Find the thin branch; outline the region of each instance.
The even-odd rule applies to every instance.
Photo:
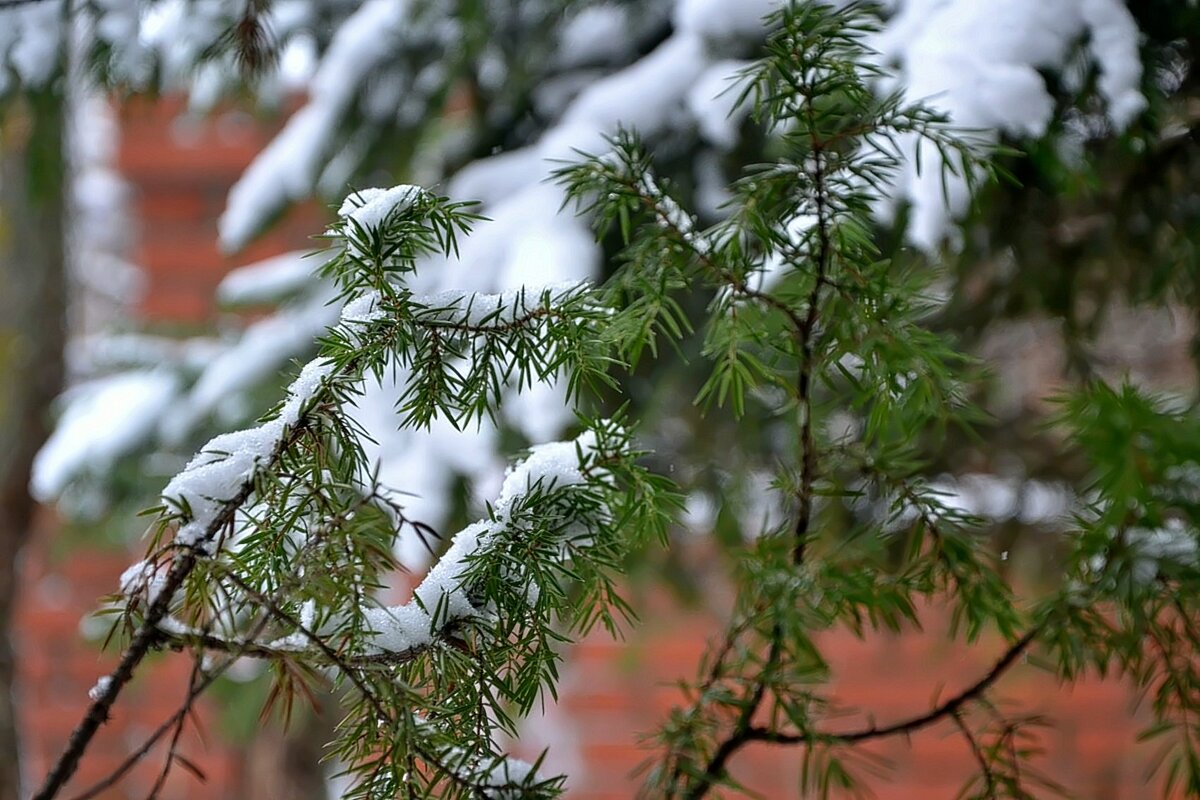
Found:
[[[927,712],[899,722],[880,727],[873,724],[866,728],[842,733],[821,731],[804,734],[782,732],[763,728],[752,728],[746,733],[750,739],[775,744],[801,744],[818,741],[853,743],[882,738],[900,734],[907,735],[953,715],[965,706],[980,699],[1023,655],[1042,631],[1041,626],[1035,626],[1014,642],[989,671],[973,684]]]
[[[212,634],[194,633],[173,633],[164,631],[162,637],[164,646],[173,650],[195,649],[214,652],[236,653],[241,657],[272,661],[294,660],[310,662],[314,661],[327,666],[344,666],[361,669],[365,668],[397,666],[408,663],[428,650],[428,646],[414,647],[403,651],[341,655],[337,662],[329,659],[323,651],[316,647],[309,649],[278,647],[261,642],[224,638]],[[310,632],[300,624],[297,628],[306,638],[310,638]],[[278,617],[290,624],[293,618],[289,616]]]
[[[139,748],[133,752],[105,778],[70,800],[90,800],[114,785],[148,753],[160,739],[186,716],[198,696],[205,690],[238,659],[234,654],[215,669],[205,673],[202,681],[198,684],[193,684],[180,708],[174,713],[151,734],[147,738]],[[258,635],[270,620],[265,614],[259,621],[253,635]]]
[[[186,723],[187,715],[194,700],[191,690],[196,684],[199,677],[203,674],[201,659],[198,654],[193,659],[193,664],[188,683],[188,701],[184,707],[184,713],[178,716],[168,747],[167,754],[156,781],[147,796],[147,800],[155,800],[165,783],[177,756],[177,749]]]
[[[812,522],[814,486],[818,467],[813,429],[811,393],[815,363],[813,336],[819,317],[821,293],[832,264],[833,255],[824,162],[816,136],[810,101],[808,106],[813,137],[812,141],[814,165],[813,185],[816,205],[816,224],[818,243],[813,286],[808,296],[806,312],[802,318],[787,304],[756,292],[748,296],[771,298],[771,306],[781,308],[792,322],[800,352],[797,380],[796,397],[801,418],[799,440],[801,467],[793,541],[792,562],[797,569],[803,565]],[[764,699],[770,674],[777,668],[782,652],[782,630],[778,623],[772,627],[770,651],[767,660],[755,680],[755,687],[730,733],[713,753],[703,773],[687,794],[689,800],[701,799],[724,773],[728,760],[740,749],[752,740],[752,720]]]
[[[988,798],[996,798],[996,776],[979,742],[963,718],[961,711],[957,711],[950,716],[967,743],[979,767],[984,778]]]
[[[710,759],[703,774],[685,795],[688,800],[698,800],[704,796],[718,779],[724,774],[727,762],[740,748],[751,741],[750,732],[756,729],[751,724],[766,694],[767,681],[764,676],[776,667],[781,653],[781,637],[778,625],[773,628],[770,650],[763,669],[756,678],[751,696],[743,705],[740,713],[730,734],[719,746]]]
[[[817,222],[818,250],[816,256],[816,272],[805,316],[797,333],[801,350],[801,359],[798,374],[797,397],[801,418],[800,444],[801,448],[801,478],[798,493],[798,506],[793,548],[793,562],[797,567],[804,562],[811,523],[814,485],[817,468],[817,462],[813,432],[811,394],[814,363],[813,333],[818,320],[820,295],[831,266],[832,251],[829,231],[828,202],[823,160],[814,133],[814,191],[817,210]]]
[[[636,195],[644,207],[653,214],[659,227],[671,235],[677,243],[688,248],[696,259],[720,281],[730,286],[737,294],[761,302],[784,315],[796,331],[803,331],[804,321],[790,305],[771,294],[754,288],[744,279],[717,264],[705,251],[695,245],[693,237],[679,227],[678,222],[660,205],[659,198],[647,193],[638,182],[624,175],[618,175],[617,180]]]
[[[229,500],[225,502],[194,545],[178,554],[133,638],[103,689],[93,701],[32,800],[50,800],[58,794],[77,769],[79,761],[102,724],[108,720],[111,707],[141,661],[160,644],[162,635],[158,625],[167,617],[175,596],[199,561],[204,544],[213,540],[233,521],[237,511],[254,492],[254,481],[252,475]],[[275,464],[286,449],[296,442],[307,430],[306,415],[316,403],[310,402],[299,420],[277,444],[267,464]]]

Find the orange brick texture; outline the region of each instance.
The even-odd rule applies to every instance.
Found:
[[[215,311],[213,290],[229,269],[287,251],[311,247],[312,237],[324,231],[325,214],[316,204],[302,205],[287,213],[247,249],[232,256],[222,253],[217,243],[216,222],[224,207],[228,189],[270,138],[275,128],[238,110],[225,110],[202,122],[181,115],[183,108],[178,100],[132,101],[121,107],[118,167],[134,194],[132,213],[137,243],[131,259],[144,270],[148,285],[139,310],[148,322],[202,324],[211,321]]]
[[[14,647],[18,669],[16,695],[22,735],[22,770],[28,790],[39,784],[87,708],[89,690],[116,665],[116,653],[101,651],[99,642],[84,637],[81,624],[99,607],[100,598],[115,591],[120,573],[136,558],[128,553],[77,551],[58,555],[52,545],[54,525],[48,519],[22,554]],[[120,696],[109,721],[100,732],[62,796],[71,798],[105,779],[181,706],[189,682],[191,661],[180,654],[154,657]],[[178,751],[197,765],[207,781],[202,784],[184,769],[172,770],[159,796],[163,800],[235,797],[241,768],[234,751],[213,741],[214,719],[210,708],[201,707],[197,719],[208,743],[198,736],[196,726],[188,726]],[[146,798],[162,771],[166,749],[158,747],[150,751],[120,783],[97,796],[101,798]],[[106,632],[106,627],[87,625]]]
[[[560,735],[551,744],[562,748],[563,734],[572,733],[580,756],[571,783],[573,800],[615,800],[634,796],[640,783],[630,776],[650,753],[637,745],[636,732],[652,733],[681,695],[676,682],[694,679],[707,641],[719,636],[721,624],[715,615],[686,610],[660,597],[624,642],[612,642],[605,633],[594,634],[571,650],[565,670],[559,707],[550,713],[550,723]],[[1147,720],[1127,686],[1118,681],[1090,679],[1065,689],[1040,667],[1025,662],[1012,668],[990,696],[1010,715],[1043,714],[1053,725],[1040,730],[1039,743],[1046,753],[1032,762],[1041,773],[1064,785],[1080,800],[1132,800],[1159,796],[1145,778],[1154,750],[1134,742]],[[862,641],[844,630],[826,634],[818,639],[832,666],[832,698],[848,712],[827,724],[830,730],[858,730],[875,723],[881,726],[921,714],[984,675],[1004,648],[995,636],[968,647],[948,640],[946,609],[927,608],[923,615],[924,631],[871,635]],[[974,771],[973,757],[952,723],[940,723],[909,737],[894,737],[863,748],[877,759],[846,761],[879,800],[951,800]],[[731,762],[732,775],[766,798],[797,798],[802,756],[797,748],[753,743]]]
[[[216,247],[216,222],[230,184],[269,138],[272,129],[239,112],[225,112],[204,123],[178,122],[179,103],[132,102],[122,107],[119,165],[133,191],[138,243],[134,258],[146,271],[149,286],[139,311],[148,322],[199,326],[214,320],[213,288],[230,267],[303,246],[322,228],[323,211],[310,205],[294,211],[245,253],[226,258]],[[638,783],[630,774],[650,755],[637,736],[651,731],[680,696],[674,682],[694,676],[705,643],[721,631],[717,615],[687,609],[652,593],[640,624],[619,644],[599,632],[571,649],[564,670],[559,703],[531,725],[524,746],[551,745],[552,764],[569,770],[571,800],[613,800],[634,796]],[[86,703],[87,691],[114,661],[80,636],[80,620],[109,592],[132,555],[73,552],[60,559],[50,558],[49,530],[25,556],[17,645],[27,773],[36,782],[66,739]],[[1133,800],[1155,796],[1142,780],[1151,752],[1133,743],[1144,717],[1133,709],[1131,693],[1120,682],[1089,680],[1067,691],[1032,666],[1021,665],[1000,683],[997,695],[1057,720],[1043,735],[1042,769],[1086,800]],[[996,640],[969,647],[947,644],[942,611],[928,608],[926,633],[871,637],[865,642],[838,632],[821,640],[833,663],[835,696],[846,705],[868,709],[882,725],[927,710],[937,695],[953,693],[984,671],[1001,646]],[[970,755],[952,727],[943,723],[912,736],[878,743],[869,750],[892,768],[867,782],[880,800],[952,799],[973,765]],[[157,659],[119,700],[111,722],[83,765],[75,790],[106,775],[179,705],[187,681],[189,662],[179,656]],[[241,787],[246,768],[241,751],[222,743],[210,725],[206,743],[189,733],[183,751],[208,777],[207,785],[176,769],[161,797],[171,800],[244,797],[248,800],[288,800],[246,796]],[[734,774],[766,798],[796,798],[801,754],[793,748],[755,744],[732,762]],[[127,780],[101,796],[109,798],[144,798],[163,761],[153,752]],[[851,727],[868,721],[861,713],[836,722]]]

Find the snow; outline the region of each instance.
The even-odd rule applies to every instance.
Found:
[[[488,206],[495,206],[529,185],[531,175],[545,175],[546,166],[535,145],[505,152],[472,162],[456,173],[450,183],[450,194],[458,198],[470,198]]]
[[[575,417],[568,399],[565,386],[559,381],[549,383],[537,382],[505,397],[502,411],[506,422],[531,442],[546,442],[557,436],[574,421]]]
[[[557,300],[586,291],[587,284],[572,282],[558,282],[540,286],[523,286],[497,293],[469,292],[450,290],[429,294],[416,294],[411,297],[412,302],[438,312],[437,317],[465,325],[477,326],[489,321],[510,320],[542,307],[544,297]]]
[[[338,307],[328,304],[324,293],[300,305],[286,308],[275,315],[252,323],[234,344],[211,360],[190,390],[172,410],[170,417],[163,422],[161,434],[169,442],[179,442],[207,415],[218,412],[250,388],[277,374],[296,354],[311,350],[313,343],[338,317]]]
[[[369,291],[346,303],[340,314],[340,323],[349,326],[366,324],[381,319],[386,315],[386,311],[380,306],[381,297],[378,291]]]
[[[751,62],[738,60],[722,60],[710,66],[701,74],[687,94],[687,107],[696,120],[700,132],[709,143],[722,150],[731,150],[736,144],[740,125],[750,112],[750,102],[737,103],[743,87],[736,81],[743,70],[750,66]]]
[[[544,488],[576,485],[586,481],[580,462],[580,453],[586,454],[594,450],[596,445],[595,434],[589,431],[572,441],[546,443],[531,448],[527,457],[511,469],[506,476],[493,510],[501,518],[506,517],[514,502],[527,494],[536,486],[540,485]]]
[[[500,760],[489,772],[483,780],[482,795],[489,800],[518,800],[526,795],[521,787],[525,786],[532,776],[537,780],[533,765],[522,760],[509,757]]]
[[[143,560],[133,564],[124,571],[119,579],[120,590],[124,596],[131,599],[140,597],[144,595],[147,603],[153,604],[165,585],[166,577],[158,566],[150,561]]]
[[[1117,129],[1127,128],[1147,106],[1147,101],[1139,88],[1142,75],[1142,64],[1139,55],[1140,34],[1128,8],[1118,0],[1082,0],[1081,9],[1082,20],[1088,31],[1088,47],[1100,70],[1098,89],[1108,104],[1108,113]]]
[[[218,223],[220,241],[225,250],[236,250],[245,245],[268,217],[287,203],[304,198],[313,188],[321,170],[323,160],[331,152],[339,123],[348,112],[359,89],[373,73],[388,61],[409,17],[409,3],[405,0],[366,0],[337,29],[312,79],[308,104],[291,117],[279,135],[259,155],[230,192],[226,208]]]
[[[1177,519],[1169,519],[1161,528],[1131,528],[1124,532],[1125,542],[1133,552],[1131,568],[1134,581],[1143,586],[1149,585],[1157,579],[1163,566],[1169,565],[1195,567],[1200,559],[1200,532]],[[1090,565],[1093,571],[1098,573],[1107,568],[1108,559],[1101,555],[1093,558]]]
[[[989,132],[993,139],[1000,133],[1036,137],[1045,132],[1053,114],[1054,102],[1039,69],[1063,69],[1075,43],[1087,39],[1089,51],[1101,70],[1100,93],[1108,102],[1108,114],[1118,129],[1127,126],[1146,105],[1139,88],[1142,71],[1138,50],[1138,32],[1130,12],[1120,0],[1077,0],[1050,4],[1037,0],[1013,0],[1002,4],[980,3],[975,0],[909,0],[898,5],[898,13],[869,41],[883,65],[896,65],[895,78],[880,85],[883,90],[904,87],[908,97],[947,114],[955,125]],[[894,188],[892,201],[911,201],[909,239],[926,251],[936,251],[947,236],[953,217],[964,211],[968,200],[964,178],[948,176],[948,196],[944,196],[940,164],[931,149],[922,154],[925,168],[918,174],[916,167],[916,140],[909,136],[901,144],[908,157]]]
[[[98,702],[108,690],[112,682],[112,678],[106,675],[100,677],[92,688],[88,692],[88,697],[94,702]]]
[[[384,652],[403,652],[430,645],[437,630],[454,621],[468,619],[480,613],[462,580],[474,555],[489,546],[492,539],[504,530],[519,499],[538,486],[544,490],[581,484],[586,480],[579,457],[595,449],[595,434],[589,431],[572,441],[550,443],[532,447],[525,459],[513,467],[505,478],[493,508],[493,519],[476,522],[455,535],[448,550],[430,570],[414,591],[413,599],[404,605],[367,610],[367,621],[375,632],[370,639],[371,648]]]
[[[614,133],[618,125],[637,130],[648,137],[663,132],[672,122],[685,115],[682,100],[708,63],[703,42],[698,36],[675,34],[653,51],[627,68],[596,82],[580,93],[564,113],[560,128],[565,131],[588,128],[601,133]],[[571,148],[590,147],[592,142],[575,140],[570,146],[564,140],[560,146],[553,131],[543,138],[544,145],[552,143],[557,146],[545,147],[545,156],[573,158]]]
[[[382,228],[392,214],[410,207],[424,194],[424,190],[416,186],[404,184],[385,189],[379,188],[364,189],[353,192],[346,197],[338,211],[339,217],[356,224],[368,232],[375,232]],[[349,224],[343,229],[347,253],[364,259],[367,254],[363,248],[366,242],[360,242],[354,225]]]
[[[280,419],[290,426],[294,425],[299,421],[304,405],[317,395],[323,383],[327,382],[333,374],[334,366],[322,358],[315,358],[307,363],[289,387],[286,400],[281,408]]]
[[[1134,563],[1134,578],[1142,584],[1148,584],[1156,578],[1163,563],[1195,566],[1200,549],[1197,539],[1197,531],[1189,528],[1179,519],[1170,519],[1163,527],[1151,530],[1137,529],[1129,531],[1129,542],[1137,552]]]
[[[277,650],[301,651],[308,647],[311,643],[308,633],[316,634],[315,626],[316,618],[316,602],[310,599],[304,602],[301,607],[299,618],[301,629],[270,643],[269,648]]]
[[[217,299],[224,305],[250,305],[272,303],[299,292],[309,286],[314,279],[314,272],[319,262],[310,257],[310,251],[297,250],[278,255],[237,268],[228,273],[217,288]]]
[[[175,539],[179,544],[207,549],[211,546],[211,528],[232,500],[252,482],[257,471],[271,462],[280,448],[289,429],[298,423],[305,405],[316,395],[332,373],[332,366],[321,359],[315,359],[307,364],[292,384],[278,417],[255,427],[219,435],[210,440],[168,484],[162,493],[164,501],[181,512],[186,520],[177,531]]]
[[[356,222],[364,228],[369,230],[379,228],[392,213],[408,208],[424,194],[424,190],[416,186],[404,184],[385,189],[379,188],[367,188],[350,193],[343,202],[338,212],[338,216]]]
[[[213,533],[209,529],[232,500],[252,481],[256,471],[271,461],[286,431],[282,420],[274,420],[257,427],[226,433],[213,438],[188,464],[185,469],[171,480],[163,491],[163,499],[182,512],[188,521],[179,528],[175,538],[178,543],[187,546],[207,545]]]
[[[980,518],[989,523],[1000,524],[1016,518],[1022,525],[1056,529],[1060,529],[1080,507],[1079,499],[1065,482],[981,473],[968,473],[959,476],[943,475],[930,482],[924,494],[946,511]],[[918,513],[916,508],[909,507],[892,522],[896,527],[911,522]],[[886,516],[890,502],[885,502],[877,511],[880,516]]]
[[[602,3],[582,8],[566,22],[559,35],[556,57],[557,66],[562,69],[571,69],[586,66],[627,60],[632,53],[634,44],[629,37],[630,15],[629,7],[612,3]]]
[[[33,87],[45,87],[54,76],[62,58],[61,50],[63,45],[63,16],[60,4],[48,3],[28,3],[17,8],[0,10],[0,28],[10,27],[7,35],[15,37],[9,55],[10,62],[19,79],[25,84]]]
[[[176,400],[179,389],[179,378],[167,372],[156,370],[137,370],[93,381],[75,387],[64,396],[65,407],[52,435],[35,457],[32,468],[31,490],[35,498],[46,503],[58,497],[71,481],[83,474],[102,475],[119,459],[151,437],[158,419]]]
[[[781,5],[779,0],[741,0],[735,3],[724,0],[677,0],[673,16],[676,27],[681,30],[697,34],[709,39],[741,38],[746,39],[759,38],[766,34],[765,17]]]

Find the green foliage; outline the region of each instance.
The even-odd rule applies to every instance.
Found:
[[[939,724],[954,725],[980,767],[962,797],[1034,797],[1058,790],[1031,766],[1043,720],[1001,710],[992,697],[994,682],[1035,646],[1065,682],[1080,678],[1087,666],[1122,671],[1147,690],[1169,748],[1166,784],[1196,792],[1196,656],[1197,495],[1200,431],[1193,411],[1173,412],[1129,386],[1117,392],[1099,384],[1065,400],[1056,436],[1068,435],[1096,471],[1072,535],[1065,580],[1048,598],[1017,597],[985,535],[984,521],[963,511],[929,479],[930,457],[950,429],[971,433],[987,416],[973,404],[980,370],[951,337],[934,329],[942,276],[910,259],[892,261],[878,246],[872,206],[900,164],[902,141],[915,141],[949,173],[966,176],[974,187],[1003,173],[983,159],[984,145],[926,109],[871,91],[874,68],[861,41],[870,24],[857,8],[836,11],[819,4],[793,4],[777,13],[765,57],[744,72],[742,92],[752,103],[770,161],[748,168],[733,185],[723,220],[706,229],[680,202],[634,134],[616,136],[610,152],[559,170],[560,180],[603,235],[620,237],[622,266],[604,291],[616,310],[607,334],[627,362],[698,351],[706,373],[694,401],[713,417],[727,407],[743,427],[769,418],[769,437],[739,439],[751,451],[730,455],[739,463],[772,463],[774,497],[791,510],[736,556],[737,599],[727,631],[657,736],[662,756],[647,768],[646,796],[701,797],[719,788],[743,788],[728,766],[733,753],[758,741],[803,747],[802,791],[823,797],[866,790],[860,774],[879,770],[853,749],[858,742]],[[836,734],[827,732],[829,666],[814,636],[836,626],[861,634],[919,624],[916,609],[927,602],[952,604],[952,633],[970,642],[992,629],[1011,643],[1004,657],[965,692],[897,725]]]
[[[584,289],[423,299],[403,285],[422,253],[449,250],[474,219],[463,207],[414,189],[376,224],[363,225],[350,210],[328,235],[338,252],[325,268],[351,302],[289,395],[257,430],[217,437],[169,488],[155,520],[152,553],[124,582],[128,597],[120,617],[134,647],[149,629],[161,644],[194,652],[193,692],[197,694],[243,655],[268,662],[273,683],[266,707],[290,718],[295,700],[332,687],[346,711],[330,750],[350,776],[350,797],[551,797],[563,783],[497,751],[496,734],[516,735],[516,721],[555,687],[561,643],[600,624],[612,631],[632,613],[612,582],[626,553],[648,540],[662,541],[676,501],[668,481],[647,471],[627,429],[617,421],[580,419],[584,431],[573,448],[529,456],[528,485],[505,483],[501,504],[457,536],[408,605],[385,610],[379,600],[398,568],[392,555],[397,535],[417,535],[432,549],[439,535],[422,522],[410,519],[365,462],[360,432],[346,411],[366,380],[394,369],[402,376],[397,424],[422,427],[438,417],[462,426],[492,411],[505,388],[563,375],[579,390],[608,366],[597,327],[607,318]],[[244,458],[243,443],[274,437],[235,478],[188,489],[193,482]]]
[[[736,597],[726,630],[655,737],[659,752],[646,769],[646,796],[694,798],[744,788],[729,764],[740,749],[763,744],[799,748],[800,794],[824,797],[864,794],[884,767],[857,745],[940,725],[963,740],[978,768],[959,796],[1027,799],[1061,791],[1035,769],[1043,719],[1005,708],[995,697],[997,681],[1032,653],[1064,683],[1094,671],[1129,676],[1147,696],[1156,720],[1144,737],[1162,742],[1164,787],[1200,794],[1200,544],[1200,428],[1195,407],[1098,382],[1063,395],[1051,433],[1057,450],[1089,468],[1059,585],[1035,597],[1016,593],[979,518],[938,488],[935,465],[951,433],[970,437],[991,420],[976,404],[980,367],[940,324],[946,276],[910,257],[889,258],[872,211],[909,147],[978,190],[1003,173],[976,138],[923,107],[872,89],[879,74],[862,41],[871,26],[862,8],[790,3],[773,17],[766,52],[742,77],[765,157],[736,178],[721,221],[704,228],[633,131],[614,136],[609,151],[561,168],[556,176],[602,237],[618,242],[620,267],[601,289],[551,288],[498,295],[418,295],[407,284],[424,254],[453,251],[476,217],[469,207],[414,189],[371,225],[354,214],[369,203],[359,195],[327,235],[337,254],[324,267],[348,309],[322,342],[319,386],[278,406],[266,422],[281,434],[214,508],[173,496],[157,513],[154,547],[120,618],[134,638],[195,653],[195,694],[241,656],[271,664],[271,704],[286,718],[295,700],[331,683],[346,710],[331,749],[350,778],[350,797],[553,797],[564,782],[504,756],[495,741],[555,689],[562,646],[599,625],[613,631],[635,611],[618,595],[615,579],[631,551],[665,540],[680,499],[622,423],[584,418],[569,460],[506,493],[452,542],[411,604],[386,610],[379,599],[392,580],[394,538],[405,529],[435,549],[436,531],[412,519],[373,476],[347,408],[368,379],[401,374],[397,424],[422,428],[442,419],[462,428],[492,415],[507,390],[562,376],[577,403],[592,387],[621,388],[614,368],[645,369],[694,357],[702,374],[688,410],[743,434],[725,449],[734,469],[770,473],[770,502],[784,508],[749,539],[734,535]],[[855,730],[829,724],[837,713],[820,634],[840,628],[859,635],[910,630],[928,603],[950,607],[953,635],[971,644],[989,632],[1008,643],[997,662],[966,688],[911,718]],[[736,508],[750,475],[736,475],[725,488],[724,505]],[[236,457],[213,441],[197,468]],[[163,573],[180,591],[156,595]]]

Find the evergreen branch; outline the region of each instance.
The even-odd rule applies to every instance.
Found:
[[[793,326],[799,352],[797,375],[796,399],[800,421],[799,443],[800,459],[800,481],[796,491],[797,507],[793,532],[792,563],[797,570],[803,567],[812,521],[814,484],[819,470],[813,428],[812,389],[815,365],[814,333],[820,316],[820,301],[826,278],[832,270],[833,253],[830,228],[828,188],[826,184],[823,144],[817,136],[810,86],[809,91],[800,95],[806,99],[804,106],[809,122],[812,170],[812,189],[816,210],[815,226],[818,244],[814,260],[814,277],[802,318],[789,305],[780,301],[767,304],[783,311]],[[725,773],[727,761],[741,748],[752,741],[752,720],[762,703],[771,673],[777,668],[782,652],[783,628],[777,621],[771,628],[769,653],[764,667],[755,677],[751,696],[745,703],[730,733],[717,747],[700,776],[686,795],[689,800],[700,800]]]
[[[265,642],[226,638],[210,634],[163,631],[161,647],[177,651],[189,649],[236,654],[240,657],[272,661],[302,661],[319,666],[335,666],[348,670],[375,667],[393,667],[408,663],[429,649],[430,644],[395,652],[367,653],[347,655],[337,653],[294,616],[285,612],[276,605],[269,605],[269,609],[276,620],[292,626],[313,644],[313,649],[305,649],[278,647]],[[257,599],[262,597],[231,572],[226,575],[252,598]]]
[[[696,235],[680,225],[680,211],[663,202],[670,199],[658,189],[647,168],[643,175],[636,178],[614,170],[614,178],[624,189],[633,193],[638,199],[644,210],[652,216],[658,229],[669,235],[676,244],[687,248],[692,257],[708,272],[710,277],[720,283],[728,286],[738,295],[759,302],[783,315],[797,333],[804,330],[805,320],[786,302],[768,292],[755,288],[745,279],[719,264],[706,249],[697,244]]]
[[[884,726],[871,725],[865,728],[844,732],[833,732],[815,731],[807,734],[782,732],[761,727],[752,727],[746,731],[745,736],[748,740],[779,744],[809,744],[819,741],[850,744],[898,735],[908,735],[957,713],[967,705],[981,700],[989,689],[1012,667],[1016,664],[1042,632],[1042,626],[1035,626],[1010,645],[1002,655],[984,675],[974,683],[936,706],[929,711],[901,721]]]
[[[817,211],[816,227],[818,239],[818,248],[815,260],[815,275],[802,325],[797,330],[801,354],[798,372],[797,400],[801,417],[800,443],[801,459],[801,477],[798,492],[798,508],[794,533],[793,564],[798,567],[803,563],[808,542],[812,513],[813,488],[817,469],[817,458],[812,423],[812,391],[814,360],[813,334],[818,320],[821,294],[826,276],[831,270],[832,253],[829,228],[827,188],[825,181],[823,155],[814,133],[812,158],[814,163],[813,188]],[[811,101],[807,106],[811,115]]]
[[[238,654],[234,653],[215,669],[205,672],[202,680],[198,683],[192,683],[183,704],[154,731],[107,776],[78,795],[74,796],[71,800],[91,800],[113,786],[146,756],[162,737],[182,722],[201,693],[210,686],[236,662]],[[260,632],[267,625],[268,617],[262,616],[255,629]]]
[[[297,513],[291,510],[289,480],[303,486],[308,480],[300,476],[312,468],[324,469],[325,443],[314,438],[309,454],[297,452],[295,459],[311,459],[293,479],[286,478],[285,457],[307,435],[317,413],[341,403],[367,371],[381,372],[388,356],[412,345],[411,330],[402,324],[380,324],[383,314],[373,307],[381,296],[398,297],[387,281],[388,264],[410,265],[419,251],[452,242],[455,229],[464,225],[450,206],[410,188],[373,195],[344,214],[346,236],[343,254],[366,277],[357,277],[344,263],[332,266],[349,291],[358,286],[370,287],[376,294],[347,305],[341,324],[326,343],[324,362],[314,361],[302,372],[273,418],[254,429],[216,437],[167,485],[158,523],[160,537],[173,524],[176,552],[164,578],[160,582],[147,561],[132,579],[129,608],[130,614],[145,591],[148,605],[119,663],[101,687],[60,757],[54,762],[34,800],[52,800],[70,778],[120,692],[148,653],[165,645],[182,645],[190,634],[173,641],[162,628],[179,593],[202,562],[224,567],[216,560],[241,508],[254,496],[280,501],[282,533],[298,521]],[[501,339],[538,321],[571,321],[550,307],[547,295],[542,308],[513,312],[513,319],[493,324],[502,309],[474,321],[429,319],[439,311],[413,306],[408,319],[422,316],[434,326],[461,326],[465,335],[483,335]],[[227,575],[242,593],[270,609],[268,620],[281,618],[303,633],[330,663],[339,666],[382,720],[389,715],[355,670],[314,633],[231,570]],[[245,651],[258,656],[276,655],[253,634],[240,641],[226,641],[207,630],[191,636],[191,643],[212,645],[232,654]],[[471,791],[481,791],[482,784],[467,786],[461,771],[430,758],[429,763]],[[410,245],[368,222],[373,215],[413,236]],[[345,438],[335,449],[348,451],[349,459],[340,469],[353,469],[359,449],[353,438]],[[550,360],[544,353],[539,377],[558,368],[564,359]],[[415,220],[433,220],[436,232],[422,232]],[[212,681],[207,679],[189,690],[188,703]],[[330,430],[352,437],[354,432],[334,420]],[[371,252],[374,266],[365,265],[358,256]],[[427,398],[436,405],[447,402],[444,396]],[[306,489],[321,503],[321,491]]]
[[[779,661],[782,646],[779,625],[774,625],[772,632],[771,643],[766,663],[762,671],[753,679],[751,693],[748,699],[742,702],[741,709],[730,734],[719,745],[705,766],[703,772],[684,796],[689,800],[701,800],[725,773],[727,762],[737,751],[753,740],[751,734],[755,729],[751,722],[758,711],[766,694],[767,682],[765,675],[776,667]]]
[[[277,601],[262,595],[233,572],[227,572],[226,576],[253,600],[261,604],[269,618],[274,618],[296,628],[327,660],[327,664],[335,667],[349,680],[371,708],[380,724],[392,721],[396,715],[387,711],[382,701],[361,676],[356,668],[361,663],[353,656],[345,656],[333,649],[326,640],[280,607]],[[508,789],[516,784],[491,785],[474,779],[448,761],[444,762],[426,747],[413,747],[423,760],[451,777],[454,781],[473,792],[486,796],[485,792]],[[382,663],[396,666],[407,662],[429,648],[412,648],[401,653],[380,654],[396,658]],[[257,648],[251,655],[261,657],[265,649]]]
[[[976,737],[972,732],[963,717],[961,711],[957,711],[950,715],[956,726],[962,735],[979,767],[985,783],[986,796],[991,800],[996,800],[996,778],[991,764]]]
[[[117,666],[109,675],[105,686],[91,704],[80,723],[73,731],[65,749],[51,767],[41,787],[33,796],[32,800],[50,800],[56,796],[74,773],[82,756],[103,723],[107,722],[109,711],[123,687],[132,678],[134,671],[144,658],[157,647],[161,635],[157,626],[166,618],[173,598],[197,564],[198,557],[196,551],[189,551],[175,559],[155,600],[150,604],[143,621]],[[212,522],[206,532],[209,539],[232,520],[233,510],[248,498],[252,491],[252,484],[246,483],[231,502],[238,504],[228,506],[228,512]]]
[[[72,734],[65,748],[48,772],[43,784],[31,800],[52,800],[75,772],[79,761],[108,715],[121,690],[144,658],[161,644],[160,624],[166,619],[177,594],[211,546],[234,522],[237,512],[254,494],[258,477],[277,463],[285,452],[307,434],[311,416],[322,402],[334,396],[333,378],[327,375],[314,386],[298,388],[283,411],[294,415],[292,419],[278,418],[262,427],[268,434],[278,426],[280,432],[266,457],[246,470],[236,490],[226,499],[200,498],[205,507],[193,510],[185,500],[181,513],[162,512],[158,525],[164,527],[173,520],[180,520],[175,542],[182,545],[161,585],[156,587],[142,621],[118,664]],[[190,469],[202,470],[220,462],[224,437],[216,437],[177,479],[187,474]],[[340,376],[354,378],[361,374],[361,359],[353,359],[341,369]]]

